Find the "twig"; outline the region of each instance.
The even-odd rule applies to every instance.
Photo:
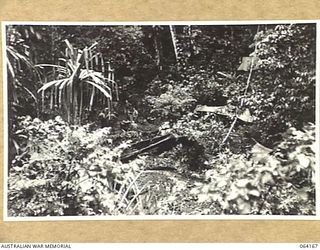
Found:
[[[237,116],[236,115],[231,125],[227,134],[220,145],[220,147],[224,144],[230,135],[231,131],[232,131],[234,126],[235,126],[237,120]]]

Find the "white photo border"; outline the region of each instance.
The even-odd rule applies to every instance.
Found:
[[[303,221],[320,220],[320,171],[319,167],[320,153],[320,122],[319,118],[320,112],[320,91],[319,87],[320,81],[320,37],[319,33],[320,25],[320,20],[249,20],[247,21],[243,20],[236,21],[135,21],[105,22],[83,21],[79,22],[49,21],[1,21],[2,37],[2,60],[3,66],[2,70],[3,76],[3,127],[3,187],[3,221],[114,221],[119,220],[123,221],[127,220],[130,221],[134,220],[138,221],[145,220],[290,220]],[[7,200],[8,188],[8,109],[7,69],[6,64],[6,26],[9,25],[61,25],[102,26],[125,25],[248,25],[271,24],[316,24],[316,107],[315,112],[316,134],[316,167],[315,171],[316,179],[316,215],[133,215],[111,216],[46,216],[38,217],[34,216],[22,217],[12,217],[8,216],[8,204]]]

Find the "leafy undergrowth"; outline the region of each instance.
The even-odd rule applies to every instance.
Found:
[[[58,117],[54,120],[43,122],[38,119],[32,121],[30,117],[25,117],[20,121],[21,127],[17,132],[26,139],[24,151],[15,158],[10,169],[9,180],[9,215],[16,216],[76,215],[96,215],[129,213],[137,204],[137,199],[135,195],[142,191],[137,189],[135,181],[143,163],[140,159],[124,164],[120,163],[119,158],[123,145],[111,148],[112,140],[109,139],[111,129],[107,128],[90,131],[89,126],[78,127],[74,126],[69,126]]]
[[[205,117],[188,117],[177,123],[163,125],[161,133],[187,133],[203,147],[203,162],[193,160],[199,151],[193,148],[187,149],[180,145],[158,156],[152,155],[145,155],[124,164],[120,160],[121,151],[130,146],[129,141],[116,145],[112,139],[111,128],[93,130],[88,126],[70,126],[57,116],[54,120],[43,121],[21,116],[16,132],[18,143],[22,145],[9,170],[8,216],[44,216],[77,215],[187,215],[204,214],[208,215],[227,214],[277,214],[314,215],[315,208],[315,127],[311,124],[300,130],[290,128],[283,136],[283,141],[271,152],[258,143],[246,152],[232,152],[227,146],[215,151],[217,143],[214,133],[218,134],[220,126]],[[170,171],[158,170],[162,168]]]
[[[263,214],[308,215],[315,214],[315,139],[314,126],[310,125],[305,127],[303,132],[290,127],[285,135],[285,139],[271,154],[265,149],[261,145],[257,144],[252,148],[250,155],[225,155],[211,161],[212,169],[206,172],[206,178],[208,183],[192,190],[192,193],[198,194],[199,201],[210,201],[217,202],[220,206],[224,214]]]

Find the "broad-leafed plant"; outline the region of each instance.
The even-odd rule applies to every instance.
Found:
[[[55,79],[44,84],[38,91],[38,93],[42,93],[42,108],[44,108],[46,99],[49,100],[50,108],[60,110],[62,114],[66,114],[66,118],[69,123],[75,123],[80,124],[84,109],[91,111],[95,98],[102,98],[103,102],[107,103],[109,116],[111,111],[112,90],[117,89],[117,86],[109,63],[107,63],[108,67],[108,74],[105,78],[105,64],[101,53],[100,53],[95,50],[97,43],[92,44],[90,47],[85,47],[82,51],[72,46],[68,40],[65,40],[67,47],[65,51],[65,58],[59,58],[59,65],[49,64],[40,64],[36,66],[43,68],[48,67],[53,68]],[[46,96],[46,92],[50,92],[50,94]]]

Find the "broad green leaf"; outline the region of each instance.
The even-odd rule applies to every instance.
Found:
[[[251,206],[250,202],[246,201],[245,201],[242,199],[238,199],[237,201],[239,210],[240,212],[240,214],[249,214],[251,211]]]
[[[298,189],[297,193],[300,199],[304,200],[302,201],[306,201],[310,198],[309,197],[308,193],[306,189]]]
[[[264,172],[263,174],[262,172],[261,179],[261,183],[264,184],[272,184],[274,183],[273,176],[270,172]]]
[[[237,186],[242,188],[246,187],[249,182],[250,184],[250,180],[246,179],[242,179],[238,180],[236,184]]]
[[[253,196],[258,197],[260,196],[260,192],[256,189],[251,189],[253,190],[249,190],[248,193],[248,194]]]
[[[299,162],[299,164],[303,167],[301,168],[306,168],[308,167],[310,163],[310,158],[309,160],[307,156],[302,154],[299,154],[296,156]]]
[[[239,197],[239,193],[238,192],[234,187],[228,195],[226,199],[228,200],[226,201],[230,201],[234,200]]]
[[[205,202],[209,200],[210,200],[210,196],[207,194],[200,194],[199,193],[197,202],[202,203],[200,202]]]

